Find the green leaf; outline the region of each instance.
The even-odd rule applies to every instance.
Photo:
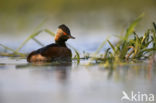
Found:
[[[106,51],[105,56],[104,54],[104,59],[105,59],[109,56],[109,52],[110,48],[109,47]]]
[[[0,44],[0,46],[7,50],[14,52],[16,51],[2,44]]]
[[[156,48],[146,48],[148,49],[144,49],[139,53],[143,54],[145,52],[151,52],[156,50]]]
[[[108,36],[106,40],[103,41],[97,49],[94,54],[94,56],[96,56],[104,46],[106,44],[107,39],[108,39],[111,38],[109,37]]]
[[[16,49],[16,52],[18,52],[28,41],[36,36],[42,32],[42,30],[39,31],[34,33],[29,36],[19,47],[19,48]]]
[[[54,37],[55,35],[55,33],[54,33],[48,29],[43,30],[49,34]]]
[[[25,54],[18,52],[2,44],[0,44],[0,46],[6,49],[7,50],[12,51],[14,55],[18,55],[24,57],[25,57]],[[7,54],[9,56],[7,53],[1,53],[1,56],[3,54]],[[10,55],[12,55],[11,53]]]
[[[76,49],[72,46],[68,44],[67,45],[73,49],[76,55],[77,60],[77,64],[81,63],[80,62],[80,56],[78,51],[76,50],[78,49]]]
[[[155,30],[156,32],[156,25],[154,21],[153,24]]]
[[[44,46],[44,44],[43,44],[38,40],[34,37],[33,39],[32,37],[33,40],[41,46]]]
[[[111,47],[115,54],[115,48],[109,40],[107,40],[107,41]]]
[[[123,59],[124,59],[128,51],[128,48],[129,44],[125,41],[124,41],[121,48],[120,53],[120,58]]]
[[[128,28],[126,32],[126,34],[124,38],[124,40],[127,40],[130,35],[134,32],[134,29],[140,20],[143,18],[144,14],[145,13],[141,14],[136,20],[134,20]]]
[[[32,33],[34,33],[40,30],[40,28],[44,25],[47,20],[47,18],[43,19],[45,20],[42,20],[40,24],[38,25],[37,26],[33,31]]]

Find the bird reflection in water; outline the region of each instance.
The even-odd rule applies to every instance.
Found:
[[[68,77],[68,73],[70,72],[72,64],[72,62],[62,62],[64,63],[60,62],[50,63],[41,62],[37,62],[35,63],[30,63],[22,65],[16,65],[16,69],[31,69],[31,73],[33,73],[33,75],[30,75],[34,77],[36,74],[37,78],[39,76],[43,76],[47,78],[45,79],[49,79],[54,78],[51,76],[55,76],[54,79],[55,77],[58,81],[63,83],[64,81],[65,83]]]
[[[67,80],[69,71],[71,70],[71,64],[73,63],[63,63],[65,64],[60,64],[56,66],[55,67],[55,71],[54,71],[57,79],[61,82],[65,82]]]

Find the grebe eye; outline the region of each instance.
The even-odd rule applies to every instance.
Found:
[[[63,32],[64,35],[67,35],[67,33]]]

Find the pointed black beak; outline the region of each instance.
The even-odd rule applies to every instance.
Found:
[[[70,39],[74,39],[76,38],[70,35],[68,36]]]

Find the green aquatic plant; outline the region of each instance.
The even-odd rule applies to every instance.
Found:
[[[24,46],[27,42],[35,37],[43,31],[38,31],[32,34],[25,40],[24,41],[16,50],[18,52],[23,46],[24,48]],[[35,39],[35,42],[39,40],[37,40]],[[41,43],[39,43],[39,44],[40,44]],[[37,42],[37,43],[38,43],[38,42]]]
[[[0,46],[4,48],[6,50],[8,50],[12,52],[13,53],[0,52],[0,56],[8,56],[12,57],[15,56],[13,57],[18,56],[23,57],[27,56],[23,53],[18,52],[2,44],[0,44]]]
[[[56,34],[52,32],[48,29],[42,29],[44,30],[40,30],[32,34],[25,40],[24,41],[19,47],[19,48],[16,49],[17,53],[21,48],[23,48],[26,43],[30,40],[32,39],[33,40],[38,44],[42,46],[44,46],[40,41],[35,38],[37,36],[42,32],[45,32],[54,37],[55,35]]]
[[[77,60],[77,64],[81,63],[80,62],[80,55],[77,49],[76,49],[72,46],[69,44],[67,44],[69,47],[73,49],[76,55],[75,55],[73,59],[76,59]]]
[[[127,29],[124,36],[120,36],[120,38],[118,42],[114,44],[108,38],[104,41],[101,44],[93,54],[94,55],[87,54],[87,57],[80,57],[80,54],[77,49],[76,49],[72,46],[68,44],[67,44],[75,53],[75,55],[73,59],[75,59],[77,60],[77,64],[79,64],[81,59],[90,59],[89,63],[93,64],[92,63],[103,65],[107,67],[110,66],[108,67],[114,68],[115,66],[124,64],[141,60],[144,60],[149,58],[153,55],[156,50],[156,25],[153,21],[153,28],[149,29],[142,35],[140,35],[135,32],[135,28],[142,18],[144,14],[141,14],[137,19],[133,21]],[[15,56],[26,57],[27,54],[21,53],[19,52],[29,40],[33,40],[38,44],[42,46],[45,46],[40,41],[35,38],[35,37],[39,35],[40,33],[45,32],[53,37],[55,36],[55,33],[54,33],[48,29],[42,29],[40,30],[41,27],[45,21],[44,21],[40,24],[39,24],[32,34],[27,38],[21,44],[16,50],[14,50],[2,44],[0,44],[0,46],[7,50],[11,51],[13,53],[6,53],[0,52],[0,55],[3,56]],[[100,54],[101,49],[106,45],[106,42],[110,47],[105,50],[103,54]]]
[[[117,64],[119,64],[117,65],[123,64],[127,62],[128,64],[131,61],[142,60],[144,60],[151,57],[153,51],[156,51],[156,25],[153,21],[153,25],[154,29],[149,29],[145,32],[143,36],[139,36],[134,30],[136,26],[142,18],[143,16],[143,14],[140,16],[135,20],[130,25],[127,30],[124,36],[122,37],[120,37],[119,41],[115,44],[114,44],[108,40],[107,41],[110,47],[106,49],[104,56],[102,56],[99,58],[94,57],[90,60],[95,60],[97,65],[97,63],[99,63],[106,66],[113,67]],[[101,46],[100,48],[102,48]],[[103,43],[102,44],[103,46]],[[99,49],[98,50],[99,52]]]

